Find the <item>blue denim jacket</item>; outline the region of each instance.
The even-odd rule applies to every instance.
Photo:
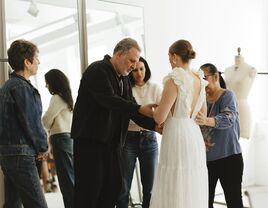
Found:
[[[0,156],[15,155],[35,155],[40,152],[44,152],[48,150],[47,136],[41,121],[42,107],[40,95],[37,89],[33,87],[29,81],[13,72],[10,76],[10,80],[6,81],[0,90]]]

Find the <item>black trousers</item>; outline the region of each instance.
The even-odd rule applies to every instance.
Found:
[[[120,171],[117,147],[115,145],[111,146],[100,144],[95,143],[79,142],[79,139],[74,139],[74,158],[75,180],[75,195],[74,200],[75,208],[114,208],[115,205],[120,193],[122,185],[122,179]]]
[[[227,206],[229,208],[243,208],[241,188],[243,172],[243,161],[242,154],[237,154],[225,158],[214,161],[208,162],[207,167],[208,167],[209,183],[209,208],[213,208],[214,197],[215,195],[215,190],[218,179],[219,180],[223,189]]]

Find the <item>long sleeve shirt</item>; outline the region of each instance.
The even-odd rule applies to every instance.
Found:
[[[67,104],[59,95],[55,94],[51,98],[49,106],[42,119],[44,127],[50,132],[50,135],[61,133],[70,133],[71,131],[72,115],[72,111],[70,111]]]
[[[208,104],[208,117],[214,117],[216,123],[215,127],[206,127],[202,129],[208,129],[202,132],[205,140],[209,137],[210,142],[212,145],[207,152],[207,161],[212,161],[227,157],[231,155],[241,153],[241,148],[239,143],[240,131],[239,121],[239,117],[236,98],[233,92],[229,90],[225,90],[219,99],[213,104]]]
[[[138,104],[143,105],[150,104],[154,104],[154,103],[158,104],[160,101],[162,93],[162,89],[157,84],[147,81],[143,86],[139,86],[135,85],[132,89],[133,95],[135,98]],[[139,131],[143,129],[143,128],[138,125],[131,120],[130,121],[128,129],[130,131]]]

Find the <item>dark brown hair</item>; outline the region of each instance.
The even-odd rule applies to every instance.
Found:
[[[204,64],[199,68],[204,71],[206,69],[207,69],[209,74],[211,75],[215,75],[218,74],[220,79],[219,81],[220,83],[221,88],[227,89],[226,88],[226,84],[222,76],[221,77],[221,72],[219,71],[218,70],[215,65],[214,65],[210,63],[205,63],[207,64]]]
[[[65,74],[59,70],[57,69],[52,69],[46,73],[45,76],[45,80],[48,85],[48,89],[49,91],[52,95],[55,94],[59,95],[67,104],[70,110],[72,111],[73,109],[73,100],[70,87],[69,81]]]
[[[29,41],[28,41],[21,39],[19,40],[15,40],[11,45],[7,52],[8,56],[8,60],[9,64],[14,71],[19,71],[24,69],[24,60],[26,59],[30,61],[32,64],[35,55],[38,51],[38,49],[36,45]]]
[[[186,40],[179,40],[175,42],[170,46],[169,51],[170,54],[175,54],[181,57],[183,63],[188,63],[190,59],[194,59],[196,54],[193,50],[192,46],[190,42]]]
[[[140,56],[139,61],[140,63],[141,61],[144,65],[145,69],[145,76],[143,81],[146,83],[150,78],[151,76],[151,71],[147,62],[144,58]],[[132,86],[135,86],[135,80],[134,80],[132,72],[128,75],[128,76],[130,80]]]

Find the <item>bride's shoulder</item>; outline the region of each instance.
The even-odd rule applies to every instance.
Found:
[[[165,84],[167,81],[168,80],[172,79],[176,85],[181,85],[185,83],[185,81],[187,78],[185,70],[181,68],[175,68],[170,72],[169,72],[167,76],[165,76],[163,80],[163,84]]]

